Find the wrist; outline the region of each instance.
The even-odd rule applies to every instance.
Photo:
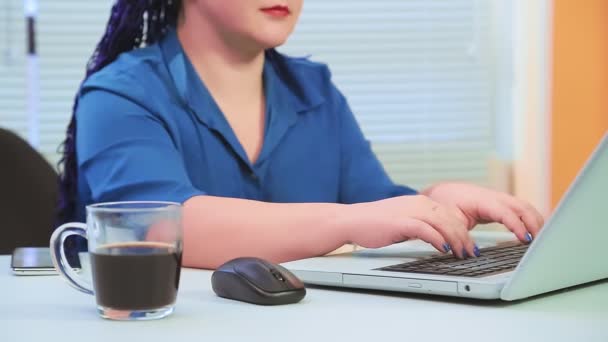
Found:
[[[374,226],[373,219],[373,215],[370,214],[372,202],[361,202],[363,203],[345,204],[341,209],[339,221],[338,225],[343,244],[350,244],[357,240],[356,236],[358,231],[362,229],[368,229]]]
[[[353,239],[353,231],[355,228],[355,226],[360,219],[361,214],[360,209],[361,204],[355,203],[357,204],[340,204],[337,209],[335,217],[333,231],[335,231],[337,235],[338,240],[342,245],[352,243]]]

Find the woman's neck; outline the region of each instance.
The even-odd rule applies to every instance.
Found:
[[[219,100],[229,99],[242,101],[246,103],[260,98],[263,94],[262,74],[264,61],[264,49],[252,45],[220,32],[205,18],[182,18],[177,28],[178,37],[183,48],[198,74],[214,97]]]

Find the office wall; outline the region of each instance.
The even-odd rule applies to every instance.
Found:
[[[553,74],[551,140],[551,204],[555,205],[603,134],[608,130],[608,0],[587,0],[583,1],[561,0],[554,0],[553,64],[552,69]]]
[[[551,64],[552,26],[553,0],[514,0],[515,6],[513,43],[514,67],[513,112],[513,149],[514,153],[513,168],[513,191],[515,195],[530,202],[544,214],[549,216],[550,210],[550,184],[548,175],[550,174],[549,158],[550,112],[551,94],[550,96]]]

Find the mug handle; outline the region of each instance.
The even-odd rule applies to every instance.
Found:
[[[88,294],[93,295],[93,291],[90,285],[79,276],[68,263],[64,248],[64,243],[67,237],[74,235],[80,236],[86,239],[86,233],[87,225],[83,223],[71,222],[59,226],[53,233],[50,240],[50,248],[52,261],[56,269],[63,278],[75,289]]]

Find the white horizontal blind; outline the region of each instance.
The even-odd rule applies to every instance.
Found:
[[[54,166],[60,158],[58,147],[65,137],[66,127],[71,114],[74,96],[85,73],[86,64],[102,34],[109,16],[112,0],[57,0],[47,1],[43,0],[38,2],[38,17],[36,23],[36,36],[39,65],[39,85],[40,89],[39,124],[40,151]],[[26,86],[26,31],[22,0],[2,0],[4,8],[0,12],[0,51],[2,55],[0,61],[0,126],[9,127],[27,139]]]
[[[0,3],[0,127],[7,129],[13,130],[23,137],[27,137],[26,98],[26,23],[24,17],[23,1],[13,0],[3,0]]]
[[[494,92],[496,77],[491,27],[491,1],[479,0],[306,0],[299,25],[287,44],[279,50],[291,55],[304,56],[311,55],[312,60],[328,63],[332,71],[334,81],[346,96],[365,134],[394,181],[416,187],[421,187],[439,180],[461,179],[486,185],[489,179],[487,161],[493,149]]]
[[[40,116],[40,148],[42,153],[55,165],[59,157],[57,150],[60,143],[64,140],[67,124],[72,112],[72,107],[75,94],[85,74],[86,64],[103,33],[108,19],[113,1],[109,0],[54,0],[50,1],[40,0],[38,27],[38,46],[40,65],[40,87],[41,91]]]

